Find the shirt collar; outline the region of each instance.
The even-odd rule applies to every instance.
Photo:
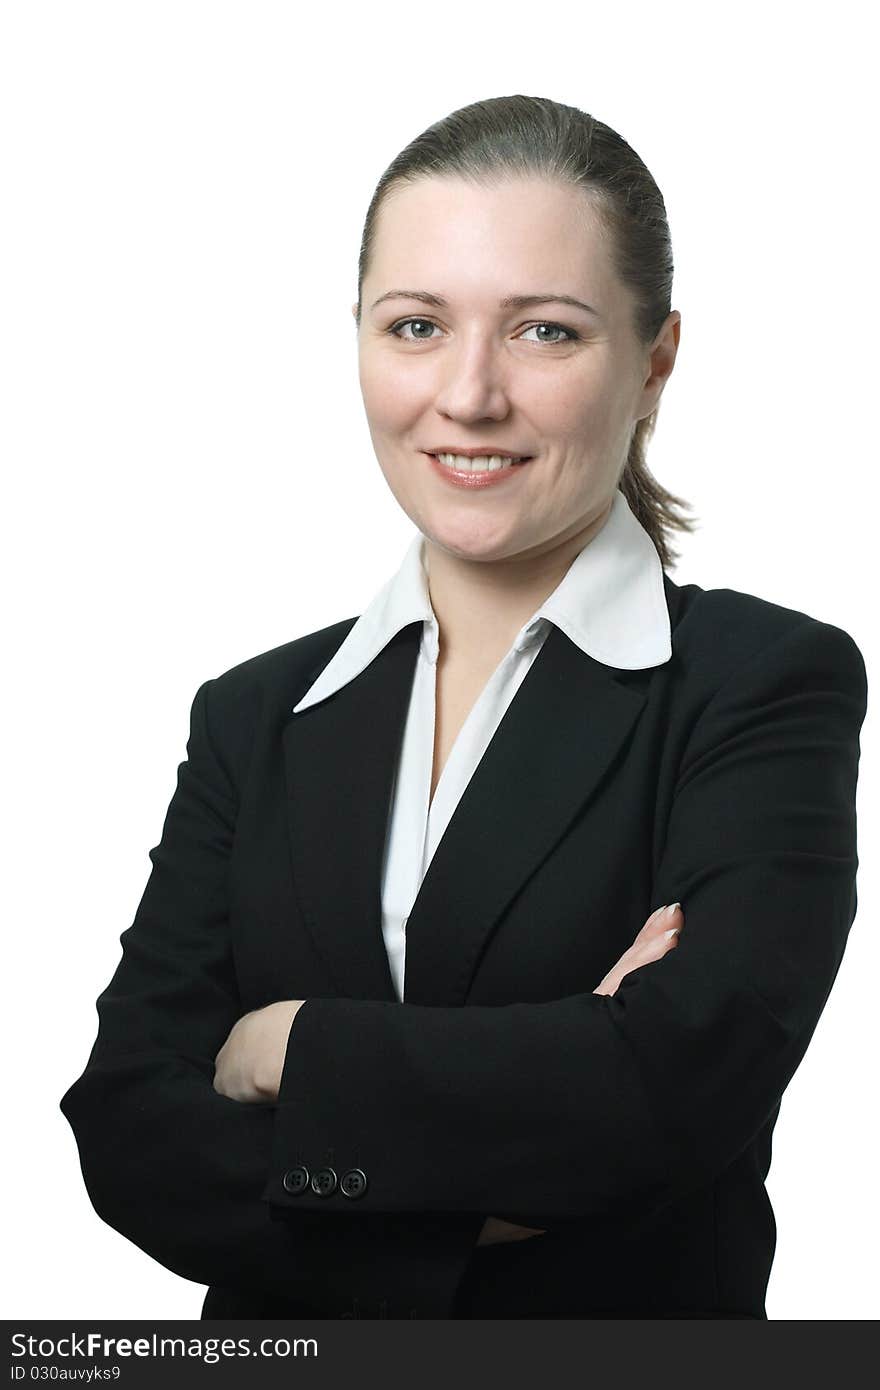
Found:
[[[522,651],[542,636],[549,622],[560,628],[585,653],[604,664],[621,669],[639,669],[662,664],[671,658],[671,631],[660,559],[652,540],[633,514],[622,492],[617,489],[607,521],[597,535],[583,547],[556,588],[518,632],[513,645]],[[422,534],[416,532],[395,575],[385,583],[350,630],[340,647],[293,710],[296,714],[331,695],[362,672],[402,628],[420,619],[423,623],[422,649],[429,661],[437,662],[439,628],[430,600]]]

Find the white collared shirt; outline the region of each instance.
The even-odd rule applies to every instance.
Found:
[[[484,687],[460,731],[431,798],[439,627],[430,600],[423,535],[416,533],[396,574],[379,590],[322,672],[293,710],[295,714],[324,699],[356,678],[403,627],[421,618],[423,627],[392,799],[381,884],[382,928],[392,978],[399,1000],[404,998],[406,923],[431,859],[468,783],[553,624],[596,661],[618,668],[638,669],[662,664],[671,658],[671,633],[660,559],[654,545],[618,489],[605,525],[577,555],[560,583],[524,625]]]

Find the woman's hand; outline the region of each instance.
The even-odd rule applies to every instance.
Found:
[[[675,903],[670,913],[663,906],[651,914],[631,945],[593,993],[613,995],[624,977],[644,964],[661,958],[678,944],[679,934],[684,924],[684,917],[680,904]],[[546,1232],[542,1229],[514,1225],[493,1217],[487,1217],[481,1231],[476,1245],[492,1244],[524,1239]]]
[[[679,934],[684,924],[684,917],[680,904],[671,904],[672,911],[665,907],[658,908],[651,914],[631,945],[593,992],[598,994],[613,995],[624,977],[644,964],[661,959],[668,951],[678,946]]]
[[[545,1233],[544,1229],[527,1227],[513,1224],[498,1218],[487,1217],[481,1230],[477,1241],[477,1245],[493,1244],[525,1239],[532,1236]]]
[[[284,1000],[247,1013],[236,1022],[215,1059],[214,1089],[226,1097],[243,1102],[267,1102],[277,1099],[291,1025],[304,1000]]]

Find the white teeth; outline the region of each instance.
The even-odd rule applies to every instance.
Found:
[[[511,457],[498,455],[473,458],[444,453],[435,455],[443,465],[459,471],[487,471],[510,467],[515,460]]]

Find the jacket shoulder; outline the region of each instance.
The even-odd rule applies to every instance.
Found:
[[[814,651],[821,663],[828,652],[843,666],[855,671],[862,684],[866,683],[865,660],[853,636],[841,627],[803,611],[780,604],[747,592],[724,587],[705,589],[696,584],[678,585],[664,573],[664,579],[672,629],[673,658],[686,670],[703,672],[718,687],[750,662],[760,659],[763,654],[790,646],[798,652]]]
[[[216,692],[216,699],[234,698],[258,687],[276,690],[285,701],[289,693],[291,707],[329,661],[358,619],[353,616],[244,659],[212,678],[211,683]]]
[[[193,711],[202,697],[207,735],[215,756],[222,765],[231,784],[240,789],[246,776],[255,738],[261,729],[280,730],[296,704],[329,661],[358,619],[348,618],[246,658],[203,682],[196,694]]]

